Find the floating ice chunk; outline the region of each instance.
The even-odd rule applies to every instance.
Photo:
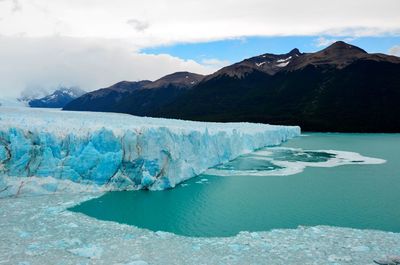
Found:
[[[341,256],[333,255],[329,255],[328,257],[328,261],[333,262],[351,262],[352,260],[353,259],[349,256]]]
[[[395,265],[400,264],[400,256],[389,256],[384,259],[380,260],[374,260],[375,263],[381,265]]]
[[[354,246],[356,247],[352,247],[351,250],[355,252],[366,252],[370,251],[370,248],[367,246]]]
[[[165,239],[171,236],[172,234],[167,232],[161,231],[156,231],[155,234],[159,237]]]
[[[148,265],[148,263],[142,260],[138,260],[136,261],[135,261],[124,264],[122,265]]]
[[[70,223],[69,223],[66,225],[70,228],[77,228],[78,226],[78,225],[72,222]]]
[[[31,234],[28,232],[22,231],[19,233],[19,237],[24,238],[29,238]]]
[[[94,259],[100,259],[103,252],[103,249],[100,247],[93,245],[88,245],[83,247],[67,250],[70,252],[76,255],[83,257]]]

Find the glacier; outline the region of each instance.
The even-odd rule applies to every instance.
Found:
[[[65,189],[65,182],[99,188],[101,190],[125,190],[140,189],[161,190],[174,187],[179,183],[200,174],[209,168],[228,161],[242,155],[266,146],[274,146],[299,135],[301,129],[297,126],[285,126],[245,123],[208,123],[132,116],[124,114],[92,112],[68,112],[50,109],[34,109],[2,106],[0,110],[0,191],[14,190],[18,195],[25,182],[33,182],[50,192]]]

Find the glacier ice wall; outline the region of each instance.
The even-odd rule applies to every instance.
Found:
[[[296,126],[278,126],[244,123],[208,123],[138,117],[123,114],[80,112],[65,112],[57,110],[0,107],[0,178],[38,178],[51,177],[63,181],[68,180],[76,183],[100,186],[108,190],[146,189],[159,190],[173,187],[180,182],[198,175],[206,169],[262,147],[276,145],[300,134],[300,128]],[[57,182],[48,182],[48,190],[57,190]]]

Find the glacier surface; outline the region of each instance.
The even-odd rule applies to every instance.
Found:
[[[280,126],[245,123],[208,123],[141,117],[112,113],[66,112],[55,110],[5,107],[0,107],[0,191],[18,193],[32,182],[49,192],[57,192],[60,188],[65,189],[68,183],[99,187],[103,190],[116,190],[143,189],[160,190],[173,187],[184,180],[194,177],[209,168],[233,159],[241,155],[266,146],[274,146],[300,134],[300,128],[296,126]]]

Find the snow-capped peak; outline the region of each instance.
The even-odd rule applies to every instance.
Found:
[[[64,107],[64,106],[72,100],[79,97],[85,93],[84,91],[77,87],[60,87],[52,93],[47,95],[47,96],[36,98],[29,99],[28,102],[29,106],[33,107],[60,108]]]

